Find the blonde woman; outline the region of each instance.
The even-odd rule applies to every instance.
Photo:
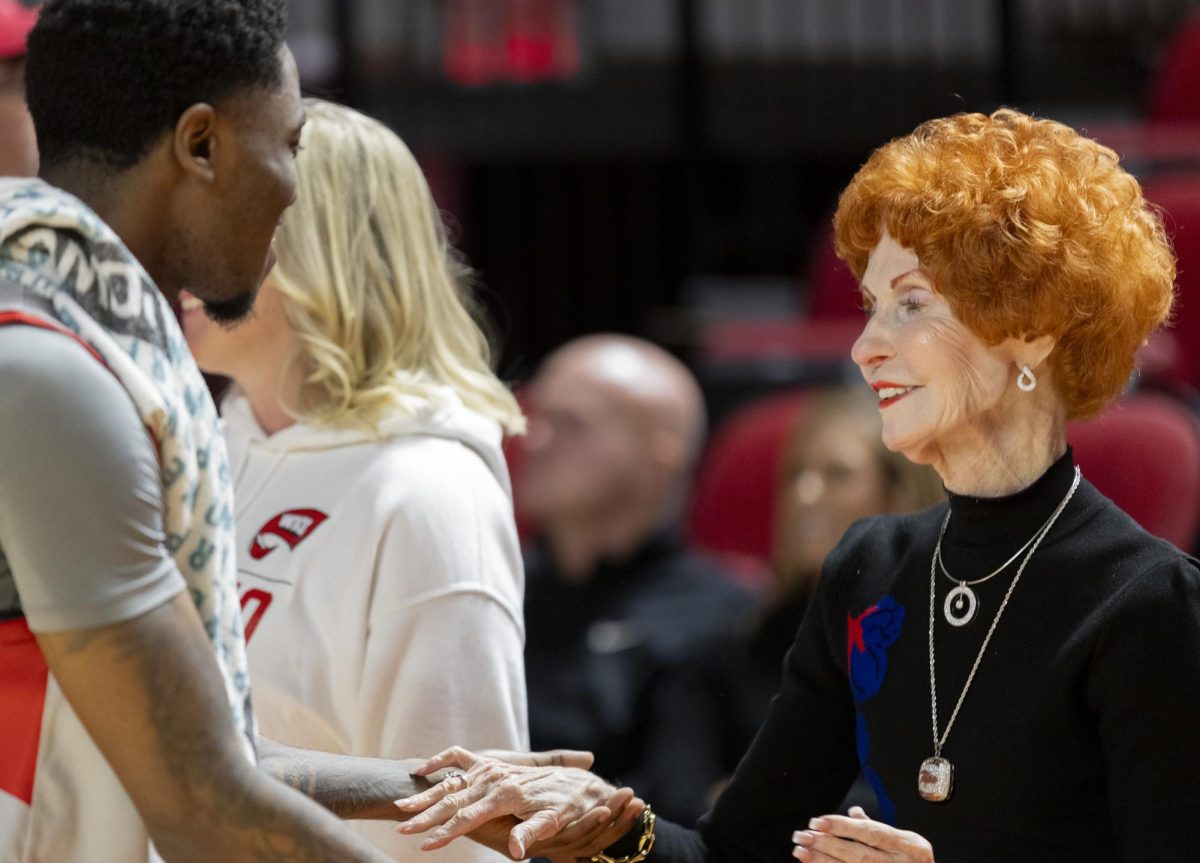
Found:
[[[466,274],[446,239],[426,182],[406,145],[382,124],[344,107],[310,99],[298,165],[299,195],[275,239],[278,258],[247,322],[230,330],[209,321],[195,300],[184,298],[184,331],[200,366],[235,382],[223,405],[235,490],[241,596],[258,720],[265,735],[295,746],[356,755],[400,757],[460,744],[511,749],[528,746],[523,670],[522,569],[501,442],[502,431],[520,432],[525,424],[514,398],[489,369],[487,341],[470,313]],[[359,822],[365,836],[400,859],[415,859],[414,843],[380,822]],[[441,853],[447,861],[499,859],[481,847],[464,844]]]

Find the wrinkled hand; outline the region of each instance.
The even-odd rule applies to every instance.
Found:
[[[467,772],[452,775],[427,791],[395,803],[404,813],[419,813],[395,829],[404,834],[416,834],[437,828],[421,846],[422,850],[435,850],[464,834],[520,860],[532,853],[556,857],[589,856],[622,836],[640,816],[643,806],[630,789],[617,789],[580,767],[567,765],[591,763],[589,753],[556,752],[528,754],[501,752],[506,761],[454,747],[428,760],[413,773],[424,776],[446,768],[460,768]],[[509,830],[501,843],[501,827]],[[507,818],[496,826],[488,823]]]
[[[639,798],[633,797],[631,789],[620,789],[608,806],[597,807],[550,838],[524,848],[524,855],[530,857],[547,857],[554,863],[573,863],[580,860],[586,861],[621,838],[640,822],[644,804]],[[511,830],[522,822],[512,816],[505,816],[487,822],[467,834],[468,838],[502,854],[513,853]],[[621,800],[628,800],[621,809]],[[609,812],[617,812],[617,816],[611,816]]]
[[[596,807],[549,838],[538,841],[524,849],[525,856],[550,858],[551,863],[574,863],[578,860],[588,860],[621,838],[641,820],[644,803],[630,788],[620,788],[604,806]],[[592,752],[562,749],[539,752],[496,750],[480,750],[479,755],[512,764],[532,767],[545,766],[573,767],[586,770],[595,762]],[[500,853],[509,853],[512,829],[522,821],[510,815],[491,820],[466,834],[471,839]],[[452,751],[457,761],[463,761],[467,751],[457,749]],[[435,759],[425,765],[436,770]]]
[[[797,831],[792,835],[796,846],[792,855],[805,863],[934,863],[932,847],[926,839],[915,833],[898,829],[870,819],[860,807],[851,807],[848,816],[830,815],[812,819],[808,830]]]
[[[548,857],[555,863],[568,863],[579,860],[586,861],[623,837],[640,821],[645,805],[641,799],[636,797],[631,788],[622,788],[603,806],[597,807],[550,838],[541,840],[526,848],[525,853],[531,857]]]

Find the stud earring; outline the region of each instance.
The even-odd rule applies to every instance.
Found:
[[[1024,392],[1031,392],[1035,390],[1037,386],[1037,378],[1027,364],[1022,366],[1016,382],[1019,389]]]

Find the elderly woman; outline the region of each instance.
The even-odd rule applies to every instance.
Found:
[[[949,503],[915,515],[871,518],[855,523],[826,562],[819,586],[785,664],[784,679],[764,726],[725,791],[694,832],[643,816],[608,853],[656,861],[780,861],[788,854],[813,863],[884,861],[1195,861],[1200,850],[1200,570],[1184,553],[1145,532],[1079,475],[1065,437],[1066,421],[1092,414],[1123,390],[1138,348],[1170,312],[1174,264],[1160,220],[1112,152],[1054,122],[1001,111],[932,121],[877,151],[844,191],[836,218],[837,248],[860,280],[868,321],[852,355],[878,399],[885,445],[937,470],[950,495]],[[512,832],[513,852],[583,815],[547,847],[557,855],[588,856],[613,841],[640,808],[636,801],[604,829],[606,785],[581,772],[512,767],[456,751],[432,762],[470,768],[412,803],[414,810],[446,796],[404,829],[438,827],[430,846],[500,813],[529,819]],[[859,768],[878,779],[880,821],[831,814]]]
[[[502,430],[520,430],[524,422],[514,398],[489,368],[487,341],[470,314],[469,282],[443,232],[435,204],[417,162],[399,138],[379,122],[339,105],[310,99],[297,167],[299,195],[276,235],[277,260],[246,323],[231,329],[210,322],[191,300],[184,299],[183,328],[201,369],[231,377],[235,385],[222,404],[237,499],[236,519],[243,612],[257,716],[265,735],[298,748],[385,758],[433,752],[470,738],[479,747],[523,748],[528,745],[523,663],[522,569],[501,442]],[[394,834],[384,822],[361,822],[355,829],[400,860],[418,857],[413,840]],[[445,861],[479,863],[497,856],[483,847],[462,843],[444,853]]]

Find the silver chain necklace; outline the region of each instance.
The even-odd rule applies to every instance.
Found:
[[[979,606],[978,597],[970,587],[986,582],[1003,571],[1031,546],[1037,537],[1046,530],[1056,516],[1056,512],[1007,560],[986,576],[972,580],[958,579],[951,575],[946,568],[941,554],[941,543],[950,519],[948,511],[940,531],[934,557],[940,572],[958,585],[949,591],[943,605],[943,614],[948,623],[958,628],[969,623],[975,618]]]
[[[1076,466],[1073,481],[1066,495],[1046,523],[1035,536],[1027,553],[1020,565],[987,632],[944,731],[939,735],[938,721],[934,634],[936,579],[941,542],[940,536],[931,562],[929,614],[929,659],[933,745],[934,755],[922,762],[918,776],[918,792],[923,799],[933,802],[945,802],[953,791],[954,765],[942,756],[941,752],[967,695],[987,648],[1017,584],[1030,560],[1076,491],[1081,479],[1080,469]]]

